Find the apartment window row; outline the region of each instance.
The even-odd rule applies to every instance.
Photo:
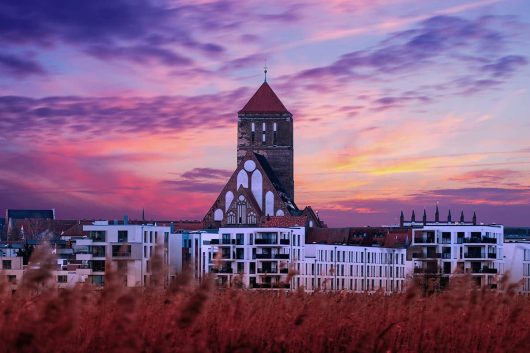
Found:
[[[316,282],[312,277],[309,282],[305,277],[305,288],[315,289],[319,288],[325,290],[329,289],[334,290],[368,291],[374,291],[380,289],[388,291],[399,291],[403,290],[404,284],[404,280],[396,280],[354,279],[350,279],[338,278],[335,280],[331,278],[317,278]]]
[[[404,254],[380,253],[373,252],[337,250],[319,250],[319,261],[328,262],[334,262],[365,263],[365,253],[366,255],[366,263],[383,264],[404,264]]]
[[[366,277],[398,278],[405,278],[404,266],[375,265],[339,265],[335,266],[331,264],[316,264],[316,268],[317,274],[324,275],[329,275],[359,277],[364,277],[366,272]],[[311,272],[308,272],[308,267],[306,263],[306,274],[315,275],[315,268],[314,264],[311,264]]]

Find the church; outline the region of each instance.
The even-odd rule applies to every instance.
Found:
[[[245,105],[238,113],[237,138],[237,167],[221,192],[203,219],[204,228],[235,227],[239,226],[243,227],[264,225],[275,226],[294,226],[321,227],[325,226],[310,206],[300,210],[295,202],[294,167],[293,116],[287,109],[265,79],[263,83]]]

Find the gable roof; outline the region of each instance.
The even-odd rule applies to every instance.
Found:
[[[286,108],[272,89],[267,82],[264,82],[254,94],[246,104],[238,113],[290,113]]]

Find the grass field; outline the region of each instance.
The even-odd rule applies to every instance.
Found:
[[[411,287],[405,293],[393,295],[373,294],[278,292],[254,292],[242,290],[216,290],[208,280],[199,285],[192,284],[189,278],[180,277],[167,288],[156,286],[144,289],[126,289],[119,284],[115,273],[111,273],[102,292],[87,286],[80,286],[70,290],[59,290],[43,285],[51,274],[46,259],[39,259],[42,266],[27,273],[19,290],[13,296],[3,283],[0,298],[0,351],[5,352],[530,352],[530,299],[514,294],[510,288],[503,294],[475,289],[465,278],[453,284],[454,288],[443,293],[429,296],[422,296],[417,288]]]

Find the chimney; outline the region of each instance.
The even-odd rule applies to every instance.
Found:
[[[400,227],[403,227],[404,225],[404,216],[403,211],[401,211],[400,218]]]
[[[476,211],[475,213],[474,211],[473,216],[473,220],[472,218],[473,225],[476,225],[477,223]]]
[[[127,215],[124,215],[124,220],[123,218],[124,225],[128,225],[128,222],[129,220]]]

